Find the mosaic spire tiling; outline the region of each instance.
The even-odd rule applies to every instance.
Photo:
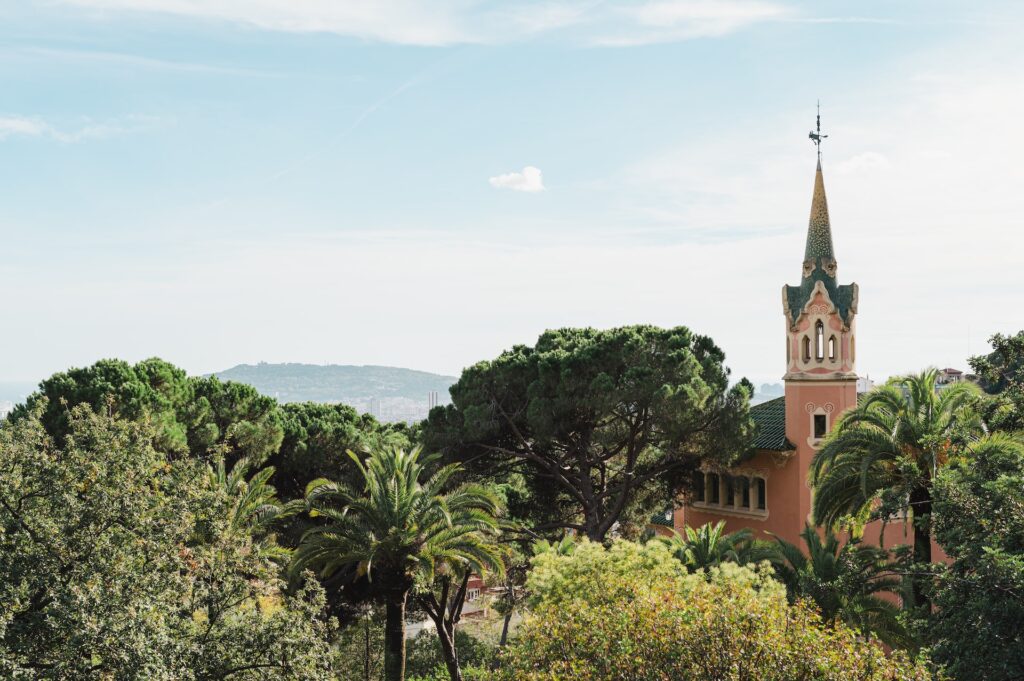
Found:
[[[819,160],[816,171],[814,187],[805,252],[804,261],[826,258],[835,260],[827,202],[824,186],[821,165]]]

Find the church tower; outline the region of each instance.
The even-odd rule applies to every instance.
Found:
[[[840,414],[857,404],[857,392],[855,322],[858,300],[857,284],[838,284],[837,265],[822,171],[820,145],[820,115],[817,133],[811,132],[811,138],[819,147],[801,280],[797,286],[783,286],[782,299],[786,330],[785,429],[787,439],[795,446],[797,463],[805,478],[819,441],[829,432]],[[800,492],[800,508],[810,510],[810,487],[804,485]]]
[[[840,285],[819,150],[800,284],[783,287],[782,296],[786,338],[785,396],[765,401],[751,407],[750,415],[758,430],[752,449],[727,469],[706,461],[695,474],[691,493],[684,506],[676,510],[671,519],[676,530],[725,521],[727,533],[747,528],[760,538],[778,537],[801,546],[800,534],[810,519],[813,493],[809,484],[809,467],[822,438],[830,431],[841,414],[857,404],[855,326],[858,292],[857,284]],[[818,146],[822,139],[819,115],[817,132],[809,134]]]

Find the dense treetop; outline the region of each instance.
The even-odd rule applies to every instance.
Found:
[[[748,412],[749,383],[731,387],[722,351],[709,339],[682,327],[663,329],[650,326],[632,326],[608,330],[566,329],[545,332],[534,347],[516,346],[495,359],[468,367],[452,390],[453,405],[432,411],[424,433],[428,447],[439,448],[480,475],[519,474],[512,481],[525,492],[522,507],[509,509],[529,516],[537,531],[569,528],[600,540],[619,520],[641,520],[666,507],[688,486],[693,471],[704,458],[727,463],[750,446],[752,428]]]

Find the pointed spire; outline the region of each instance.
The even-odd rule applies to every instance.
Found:
[[[825,192],[820,158],[817,165],[808,230],[804,260],[813,262],[820,258],[835,260],[826,195]]]

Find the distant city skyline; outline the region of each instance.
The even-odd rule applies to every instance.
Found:
[[[438,1],[426,12],[414,4],[269,0],[251,5],[220,0],[32,0],[0,6],[0,79],[0,285],[6,293],[0,381],[36,383],[52,373],[112,356],[134,362],[156,355],[199,375],[258,361],[400,366],[448,375],[561,326],[686,325],[723,347],[734,378],[777,383],[783,372],[781,287],[798,282],[814,170],[814,149],[806,135],[822,102],[824,169],[841,280],[860,284],[858,371],[877,380],[928,366],[967,368],[966,357],[986,351],[988,335],[1024,329],[1019,253],[1024,242],[1024,126],[1023,54],[1024,6],[1009,2],[860,2],[767,0],[644,0],[602,3]]]

